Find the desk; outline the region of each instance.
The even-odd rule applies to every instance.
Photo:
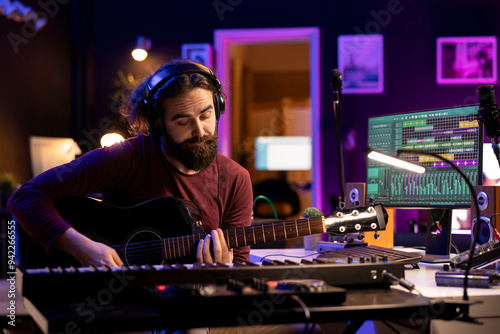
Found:
[[[475,331],[482,334],[491,333],[498,333],[500,326],[500,285],[490,289],[468,288],[467,292],[470,301],[479,302],[471,306],[469,314],[472,318],[475,318],[484,323],[481,325],[475,324],[471,324],[460,321],[433,320],[431,323],[431,333],[451,333],[458,334],[465,333],[469,334]],[[437,300],[442,299],[459,301],[463,299],[463,288],[455,287],[445,287],[437,286],[435,282],[435,272],[443,269],[443,264],[439,264],[425,263],[421,262],[418,269],[407,268],[405,271],[405,277],[408,281],[412,282],[421,293],[432,300]],[[313,258],[318,254],[314,251],[308,251],[301,249],[264,249],[260,250],[252,250],[250,260],[257,262],[263,259],[281,259],[290,258],[294,259],[307,258]],[[416,253],[424,253],[423,251],[416,249],[395,248],[397,249],[410,251]],[[401,286],[392,286],[391,289],[406,291]]]
[[[403,327],[403,331],[418,333],[425,329],[418,321],[422,317],[449,319],[458,308],[468,308],[471,316],[480,318],[484,325],[467,324],[463,322],[443,320],[432,320],[430,328],[432,333],[450,333],[452,328],[454,334],[472,332],[489,333],[500,328],[500,289],[468,289],[470,299],[483,302],[469,307],[462,304],[463,289],[436,287],[434,281],[434,271],[441,269],[441,265],[425,264],[421,263],[420,269],[409,269],[404,272],[406,279],[415,283],[422,296],[410,293],[399,287],[394,286],[384,289],[348,289],[344,303],[333,305],[312,305],[309,309],[312,321],[317,323],[351,320],[351,326],[347,329],[353,333],[368,319],[402,319],[415,325],[412,331]],[[82,302],[71,305],[52,303],[45,304],[40,307],[27,300],[26,309],[36,318],[46,332],[66,332],[68,324],[74,329],[79,329],[78,324],[89,325],[83,329],[90,331],[102,331],[107,328],[116,331],[135,331],[154,328],[165,328],[166,326],[185,325],[186,312],[193,311],[191,305],[186,304],[168,308],[168,312],[140,296],[133,296],[128,300],[123,299],[117,293],[102,310],[93,314],[92,321],[87,321],[91,315],[88,309],[78,309]],[[215,302],[208,311],[191,318],[189,323],[195,327],[204,326],[238,326],[257,318],[248,318],[252,313],[243,306],[232,303]],[[275,304],[271,313],[261,318],[264,323],[284,323],[304,321],[304,310],[297,305],[284,305]],[[263,256],[269,259],[282,259],[287,258],[300,262],[300,257],[315,257],[316,252],[300,249],[260,249],[251,251],[251,262],[259,262]],[[440,299],[446,299],[446,305],[440,303]],[[387,326],[378,322],[377,326]],[[93,296],[99,296],[101,290]],[[102,294],[103,298],[111,294]],[[221,318],[221,311],[225,316]],[[0,296],[2,300],[6,297]]]
[[[436,285],[434,277],[436,271],[442,270],[444,264],[436,264],[419,262],[419,269],[406,268],[405,273],[405,278],[415,284],[417,288],[424,296],[433,298],[456,297],[463,297],[463,289],[458,287],[440,287]],[[313,259],[319,254],[315,251],[310,251],[299,248],[291,248],[289,249],[260,249],[252,250],[250,254],[250,261],[255,262],[260,262],[264,259],[274,260],[275,259],[279,260],[290,259],[297,261],[304,259]],[[490,289],[468,288],[468,296],[500,296],[500,285]],[[405,250],[414,253],[423,253],[422,250],[410,248],[394,248],[400,250]]]
[[[500,285],[489,289],[471,288],[466,289],[470,300],[480,302],[471,306],[469,316],[483,323],[481,324],[473,324],[456,321],[449,321],[435,320],[431,322],[431,333],[452,333],[456,334],[467,333],[479,333],[483,334],[490,333],[498,333],[500,326]],[[420,269],[416,270],[407,270],[405,273],[406,279],[414,283],[422,294],[427,297],[435,299],[452,299],[461,300],[463,297],[463,288],[455,287],[444,287],[436,286],[434,276],[436,271],[441,270],[443,266],[437,264],[419,263]]]

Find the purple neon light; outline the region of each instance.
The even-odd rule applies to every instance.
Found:
[[[311,115],[312,153],[313,157],[312,178],[312,192],[311,205],[323,211],[322,188],[321,148],[320,107],[321,102],[320,93],[320,30],[316,27],[306,27],[304,28],[274,28],[252,29],[220,29],[214,31],[214,48],[216,60],[215,71],[223,86],[228,87],[231,81],[231,62],[228,57],[232,44],[247,44],[282,43],[284,39],[291,42],[306,41],[310,43],[310,55],[309,59],[310,81]],[[231,157],[231,123],[231,103],[226,103],[226,110],[224,116],[220,119],[218,127],[220,136],[219,145],[222,154]],[[230,89],[225,91],[230,101]]]
[[[436,80],[438,84],[496,84],[498,79],[497,40],[497,36],[481,36],[477,37],[443,37],[437,38],[436,75]]]

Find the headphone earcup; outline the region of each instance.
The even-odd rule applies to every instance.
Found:
[[[214,97],[214,106],[216,110],[216,116],[217,120],[219,119],[222,114],[224,114],[225,110],[225,100],[221,92],[218,90]]]
[[[163,135],[165,131],[164,130],[165,127],[163,117],[158,113],[156,114],[150,110],[149,110],[145,118],[146,124],[147,127],[149,132],[153,134]]]

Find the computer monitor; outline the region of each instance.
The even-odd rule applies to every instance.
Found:
[[[368,147],[379,152],[394,156],[399,149],[419,150],[441,155],[458,166],[474,186],[482,183],[482,165],[480,157],[482,153],[482,130],[477,119],[477,106],[461,106],[447,108],[372,117],[368,118]],[[422,174],[413,173],[372,160],[367,161],[367,204],[370,197],[388,207],[403,208],[469,208],[471,204],[470,190],[460,174],[446,163],[432,156],[416,155],[404,155],[402,159],[426,167],[426,172]]]
[[[387,207],[398,208],[412,208],[429,209],[426,244],[426,262],[445,262],[449,260],[452,218],[452,209],[471,208],[471,194],[466,182],[455,169],[440,159],[426,155],[407,155],[400,157],[407,161],[426,167],[425,173],[418,174],[372,160],[367,160],[366,181],[366,197],[368,205],[371,198]],[[461,170],[473,185],[482,185],[482,158],[483,132],[482,125],[478,120],[477,106],[458,106],[453,107],[372,117],[368,118],[368,147],[373,150],[393,156],[401,149],[424,151],[445,157]]]
[[[312,169],[312,144],[311,137],[307,136],[260,136],[255,138],[255,169],[262,171],[307,171]]]

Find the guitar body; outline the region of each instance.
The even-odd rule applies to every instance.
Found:
[[[56,208],[63,218],[79,232],[96,241],[101,242],[115,248],[123,261],[126,265],[141,264],[159,264],[166,262],[159,246],[153,252],[145,252],[141,250],[150,243],[161,244],[160,240],[171,237],[192,234],[197,230],[195,223],[202,220],[195,206],[188,202],[172,197],[167,196],[146,201],[136,206],[128,207],[119,207],[110,205],[88,197],[68,197],[60,199],[55,202]],[[80,266],[79,262],[71,256],[56,250],[49,257],[43,248],[37,243],[27,240],[25,250],[21,249],[23,266],[29,268],[33,268],[61,266]],[[178,258],[171,262],[191,262],[195,261],[193,256]]]

